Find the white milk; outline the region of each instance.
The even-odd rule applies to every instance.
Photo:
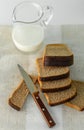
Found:
[[[33,51],[38,48],[41,43],[43,42],[44,36],[44,32],[43,27],[39,26],[41,25],[36,25],[32,24],[31,26],[31,24],[15,23],[12,31],[12,37],[16,47],[21,50],[26,52]]]

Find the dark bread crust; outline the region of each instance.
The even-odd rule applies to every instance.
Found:
[[[77,93],[76,91],[75,95],[74,95],[70,98],[67,99],[63,101],[61,101],[58,103],[52,103],[52,105],[49,101],[48,104],[51,106],[59,105],[65,103],[66,103],[66,102],[71,100],[71,99],[75,98],[76,95],[77,97]]]
[[[74,58],[73,54],[66,44],[59,44],[55,43],[57,44],[50,44],[46,45],[43,56],[43,61],[45,66],[69,66],[73,64],[73,59],[74,61],[73,57]],[[47,53],[47,49],[51,48],[53,52],[56,46],[56,50],[59,46],[61,49],[65,49],[67,52],[66,56],[64,53],[64,55],[60,54],[62,55],[58,54],[60,55],[53,54],[55,55],[50,54],[48,55],[45,53]],[[61,50],[58,49],[59,53],[61,53]]]
[[[44,56],[43,58],[43,62],[44,66],[69,66],[73,64],[74,59],[73,54],[69,56],[57,56],[59,57],[55,56]]]
[[[62,91],[70,88],[71,86],[71,84],[67,85],[61,88],[57,88],[49,89],[44,89],[40,87],[41,91],[45,93],[49,93],[50,91],[50,93]]]
[[[48,77],[38,77],[38,80],[43,81],[50,81],[62,79],[69,77],[70,73],[70,71],[69,71],[66,73],[61,75]]]
[[[11,107],[18,111],[20,111],[21,108],[17,106],[13,103],[12,104],[11,98],[9,98],[8,103]]]

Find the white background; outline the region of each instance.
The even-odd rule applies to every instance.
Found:
[[[84,0],[31,0],[34,1],[40,1],[38,2],[44,5],[46,4],[51,5],[52,5],[54,9],[54,16],[51,22],[49,23],[52,24],[56,25],[61,24],[84,24]],[[24,1],[22,0],[0,0],[0,24],[11,24],[12,22],[12,13],[13,9],[15,6],[16,5],[20,2]]]

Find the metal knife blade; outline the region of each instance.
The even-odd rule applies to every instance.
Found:
[[[31,94],[35,92],[36,90],[34,86],[35,86],[33,82],[30,77],[24,69],[18,64],[18,67],[25,82]]]
[[[39,95],[39,91],[36,91],[33,83],[31,79],[27,73],[23,68],[24,67],[21,67],[18,63],[18,67],[21,73],[21,75],[22,75],[25,82],[29,90],[32,95],[33,98],[37,105],[44,117],[49,127],[53,127],[56,123],[55,122],[48,111],[46,107],[41,99]]]

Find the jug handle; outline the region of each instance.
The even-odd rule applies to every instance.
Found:
[[[53,16],[53,7],[49,6],[45,6],[47,7],[44,7],[43,12],[42,25],[45,27],[48,25],[51,20]]]

